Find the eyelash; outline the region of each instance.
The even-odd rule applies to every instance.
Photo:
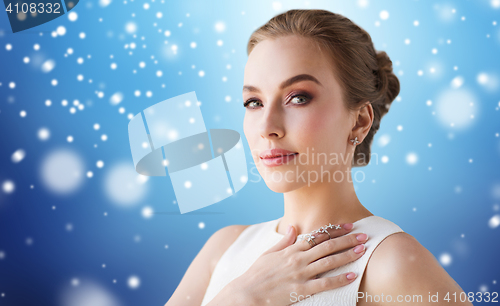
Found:
[[[297,97],[304,97],[308,100],[306,102],[300,103],[294,103],[298,105],[303,105],[309,103],[309,101],[313,98],[308,94],[304,93],[300,93],[298,94],[292,95],[289,100],[291,100]],[[258,107],[247,107],[247,106],[249,103],[258,101],[258,99],[253,99],[251,98],[247,100],[243,105],[246,108],[248,108],[253,109]]]

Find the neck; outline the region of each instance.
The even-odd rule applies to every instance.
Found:
[[[297,235],[308,233],[330,223],[334,224],[353,223],[363,218],[374,215],[364,207],[357,198],[352,182],[345,180],[338,182],[326,182],[310,184],[290,192],[284,193],[284,216],[280,221],[277,230],[279,234],[285,234],[289,223],[295,227]]]

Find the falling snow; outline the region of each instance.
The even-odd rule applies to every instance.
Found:
[[[95,305],[122,306],[111,285],[138,293],[150,288],[151,278],[134,263],[124,268],[113,259],[116,240],[122,243],[124,263],[140,248],[152,255],[158,249],[168,253],[170,261],[151,259],[151,264],[167,270],[182,253],[183,232],[177,237],[177,228],[181,225],[205,234],[214,232],[221,225],[205,215],[194,215],[192,221],[163,213],[178,209],[171,185],[162,183],[161,178],[138,175],[131,157],[127,134],[129,121],[146,108],[175,95],[178,90],[195,91],[205,107],[207,126],[228,127],[229,123],[243,127],[241,103],[241,88],[247,53],[237,33],[242,24],[256,29],[260,24],[257,12],[238,3],[233,3],[238,23],[226,13],[202,19],[197,11],[174,13],[166,8],[167,1],[99,0],[94,3],[79,3],[78,8],[47,24],[46,31],[31,29],[31,35],[8,35],[5,27],[0,29],[0,53],[10,71],[1,81],[0,124],[6,134],[2,149],[5,153],[0,170],[0,213],[8,222],[16,208],[30,214],[31,224],[17,216],[12,231],[20,234],[0,246],[0,262],[14,266],[21,249],[31,262],[43,253],[55,262],[79,261],[78,255],[50,253],[47,233],[63,233],[71,246],[81,248],[94,230],[98,235],[92,241],[92,268],[83,265],[81,269],[100,269],[90,280],[77,269],[68,269],[59,293],[64,305]],[[369,192],[374,185],[387,202],[387,207],[397,207],[393,199],[407,201],[400,214],[421,223],[437,212],[448,212],[449,218],[443,221],[463,247],[473,252],[478,245],[495,241],[500,223],[500,182],[494,181],[500,158],[500,130],[497,123],[500,115],[500,69],[495,56],[500,45],[499,22],[491,17],[500,10],[500,0],[487,0],[484,7],[449,2],[437,2],[426,6],[416,0],[412,17],[397,7],[384,7],[371,0],[359,0],[345,4],[345,11],[363,14],[365,28],[372,36],[377,50],[388,50],[394,71],[401,83],[401,91],[382,120],[371,147],[379,163],[365,168],[371,173],[365,185],[355,186]],[[463,257],[451,238],[444,240],[435,255],[442,267],[474,266],[473,256]],[[497,280],[482,273],[465,277],[458,273],[467,286],[484,292],[496,289]],[[263,14],[275,15],[290,8],[286,1],[271,1],[261,9]],[[186,178],[179,186],[192,192],[198,187],[195,178]],[[259,188],[249,176],[231,178],[232,182],[249,183],[247,189]],[[468,228],[461,226],[467,220],[453,208],[465,211],[477,224]],[[167,127],[166,139],[177,141],[182,131]],[[0,294],[6,302],[16,294],[7,286]],[[251,203],[235,194],[235,203],[246,205]],[[192,116],[183,121],[194,126],[200,122]],[[217,210],[224,211],[231,201],[218,203]],[[210,163],[200,163],[201,170],[211,171]],[[202,105],[200,101],[190,101],[182,106]],[[170,162],[161,156],[159,161],[168,168]],[[156,237],[152,236],[148,228],[155,228]],[[420,191],[428,183],[432,190]],[[151,149],[147,139],[143,149]],[[192,242],[201,246],[201,238]],[[34,272],[25,276],[35,279]],[[232,194],[231,188],[222,191]]]

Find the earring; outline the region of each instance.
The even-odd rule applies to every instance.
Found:
[[[350,140],[353,144],[355,146],[360,143],[361,143],[361,142],[357,140],[357,136],[356,135],[355,139],[352,139]]]

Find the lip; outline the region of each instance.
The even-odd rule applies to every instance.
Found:
[[[294,152],[282,149],[276,148],[274,149],[266,150],[262,152],[259,156],[263,164],[270,167],[277,166],[281,165],[286,163],[294,158],[298,155],[298,152]]]

